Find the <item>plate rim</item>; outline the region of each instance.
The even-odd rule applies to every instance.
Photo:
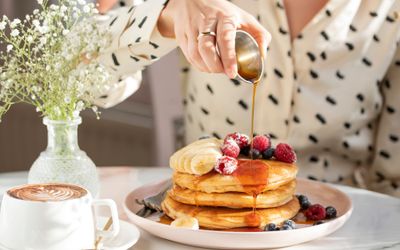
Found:
[[[136,225],[136,223],[130,219],[130,215],[135,217],[139,220],[143,222],[147,222],[165,229],[171,228],[171,226],[154,221],[137,215],[132,211],[129,208],[127,204],[129,199],[133,192],[135,192],[138,190],[148,188],[154,186],[160,185],[165,182],[169,181],[172,177],[167,177],[169,178],[164,178],[158,181],[153,182],[145,184],[134,189],[128,193],[125,197],[123,204],[123,208],[125,212],[128,216],[129,220]],[[353,203],[351,199],[347,194],[335,187],[328,183],[317,181],[305,179],[306,178],[296,178],[297,182],[298,180],[306,182],[317,183],[337,192],[341,193],[346,199],[349,205],[347,211],[338,217],[334,219],[319,225],[315,225],[312,227],[305,227],[295,229],[304,231],[313,230],[310,228],[321,227],[328,225],[332,222],[338,219],[343,219],[344,222],[338,229],[350,218],[353,211],[354,207]],[[271,231],[249,232],[222,231],[207,229],[195,229],[174,227],[174,230],[183,231],[188,231],[202,233],[214,233],[225,235],[238,235],[236,234],[244,235],[271,234],[286,234],[288,231]],[[137,226],[147,231],[147,230],[138,225]]]

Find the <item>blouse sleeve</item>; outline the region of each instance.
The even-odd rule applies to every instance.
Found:
[[[98,21],[99,25],[104,26],[111,32],[112,40],[111,46],[105,50],[99,55],[98,60],[112,72],[112,88],[97,99],[94,104],[105,108],[113,106],[121,102],[131,95],[139,88],[141,81],[141,70],[146,66],[156,61],[161,57],[169,52],[177,46],[175,40],[162,37],[157,28],[157,21],[166,1],[167,0],[148,0],[142,4],[135,6],[128,6],[112,10],[106,14],[98,17]]]
[[[378,128],[375,146],[375,153],[372,168],[369,177],[369,188],[376,191],[400,197],[400,115],[400,100],[399,96],[400,92],[400,49],[398,49],[390,66],[386,76],[382,83],[381,90],[383,97],[383,105],[378,126]]]

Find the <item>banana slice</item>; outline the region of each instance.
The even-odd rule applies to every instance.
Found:
[[[170,164],[171,168],[179,172],[197,175],[203,175],[209,172],[213,169],[215,163],[222,155],[220,148],[223,142],[215,138],[208,138],[210,139],[205,139],[194,142],[179,150],[171,156],[170,160]]]
[[[211,148],[204,150],[204,152],[200,154],[195,155],[192,159],[190,163],[190,170],[193,174],[198,175],[203,175],[209,172],[213,169],[215,164],[217,161],[222,155],[221,150],[218,148]]]
[[[196,230],[200,229],[199,228],[199,223],[197,219],[193,217],[187,216],[183,216],[185,217],[180,217],[174,220],[170,225],[176,227],[184,228],[188,228]]]

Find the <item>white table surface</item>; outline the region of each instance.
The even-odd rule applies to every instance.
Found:
[[[372,249],[400,249],[400,199],[394,198],[384,195],[364,190],[341,186],[335,186],[349,195],[353,201],[354,207],[353,214],[348,222],[340,229],[336,232],[326,237],[314,241],[284,249],[296,250],[335,249]],[[101,198],[113,198],[118,204],[121,218],[127,220],[122,208],[122,203],[126,195],[135,188],[147,183],[156,182],[169,176],[171,172],[169,168],[142,167],[104,167],[99,169],[101,183]],[[138,243],[131,249],[138,250],[176,250],[185,249],[192,250],[201,248],[187,246],[159,238],[153,236],[145,231],[141,230],[141,237]],[[0,174],[0,196],[8,188],[16,185],[26,183],[27,172],[14,172],[10,173]]]

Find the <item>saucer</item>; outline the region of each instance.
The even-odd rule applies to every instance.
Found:
[[[102,250],[126,250],[130,248],[134,245],[135,245],[138,240],[140,237],[140,233],[136,226],[130,223],[123,220],[120,220],[120,231],[117,236],[111,239],[108,239],[104,240]],[[104,226],[108,220],[108,218],[106,217],[99,217],[98,225],[100,228]],[[4,247],[0,244],[0,250],[9,250],[8,248]]]
[[[130,248],[134,245],[136,244],[140,237],[140,233],[136,226],[130,223],[123,220],[120,220],[120,231],[117,236],[111,239],[104,240],[103,247],[102,249],[107,250],[126,250]],[[99,217],[99,220],[98,225],[101,227],[105,225],[108,219],[107,217]]]
[[[330,185],[324,183],[297,178],[297,184],[296,193],[306,195],[313,204],[318,203],[324,206],[334,206],[338,212],[337,218],[329,220],[322,224],[313,226],[311,225],[298,225],[299,228],[292,230],[261,232],[242,232],[220,231],[202,229],[198,230],[174,227],[158,222],[160,218],[161,214],[155,214],[147,218],[141,217],[135,214],[143,207],[135,202],[135,199],[140,199],[157,194],[165,185],[168,179],[163,181],[143,186],[134,190],[128,194],[123,205],[126,213],[131,221],[143,229],[156,236],[183,244],[207,248],[228,249],[250,249],[273,248],[285,247],[299,244],[329,235],[339,229],[349,219],[353,209],[352,203],[350,199],[346,194]]]

